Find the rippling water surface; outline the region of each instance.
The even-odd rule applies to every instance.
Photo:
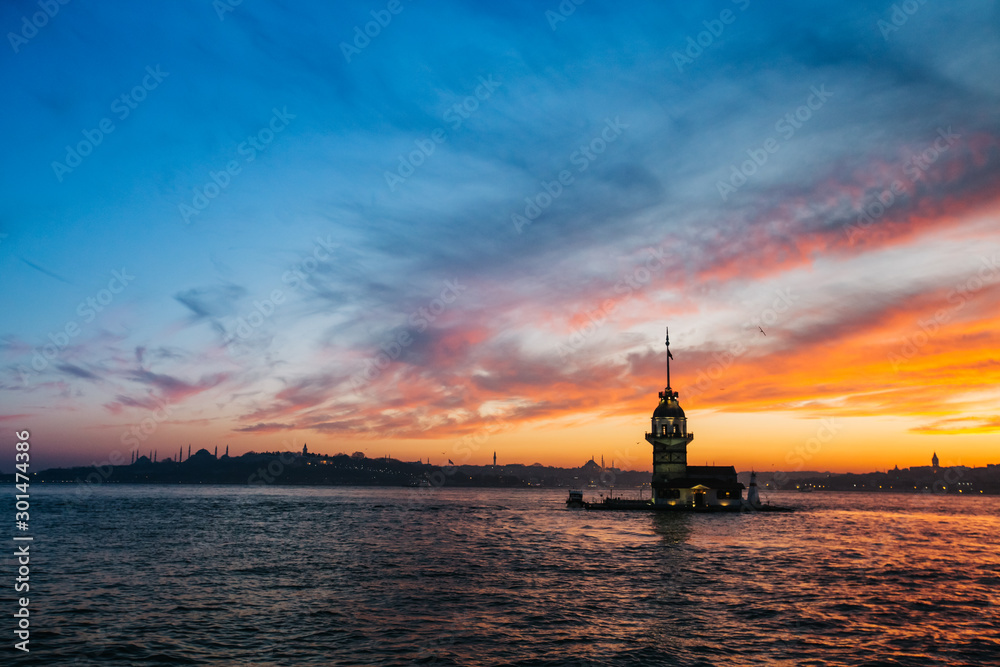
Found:
[[[337,488],[105,487],[82,502],[72,488],[32,486],[32,654],[15,664],[174,665],[853,665],[1000,664],[1000,498],[815,493],[772,495],[773,501],[801,508],[797,513],[716,515],[564,510],[564,491]]]

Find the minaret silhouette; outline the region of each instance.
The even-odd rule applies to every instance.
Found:
[[[158,451],[154,450],[153,459],[154,462],[158,461],[157,460],[157,452]]]
[[[493,456],[493,465],[495,468],[497,459],[496,452],[497,451],[494,451]]]
[[[191,456],[191,446],[189,443],[188,454],[188,458],[192,457]]]
[[[229,457],[229,448],[227,443],[225,455],[227,457]]]
[[[218,447],[216,446],[214,450],[214,456],[217,460],[218,456]]]

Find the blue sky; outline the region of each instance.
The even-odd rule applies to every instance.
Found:
[[[128,431],[145,422],[141,450],[232,442],[236,452],[309,441],[312,451],[367,450],[412,459],[443,450],[497,418],[511,427],[493,441],[515,458],[564,463],[586,458],[614,433],[641,429],[662,382],[662,327],[671,324],[680,381],[690,385],[726,350],[744,348],[689,404],[717,436],[712,448],[764,467],[732,443],[734,415],[767,416],[771,428],[795,433],[836,414],[866,433],[874,419],[896,458],[942,445],[934,433],[951,433],[955,459],[984,460],[1000,423],[993,405],[996,368],[967,364],[995,359],[996,274],[968,283],[1000,250],[996,233],[1000,12],[995,2],[844,4],[731,2],[610,4],[589,0],[558,20],[559,3],[381,3],[336,7],[246,0],[225,10],[209,1],[149,5],[70,2],[44,21],[35,2],[13,2],[0,9],[7,44],[1,67],[7,135],[0,171],[0,270],[4,318],[0,333],[2,422],[14,429],[31,428],[51,443],[37,454],[43,463],[88,463],[132,446]],[[809,463],[837,467],[882,465],[857,438],[844,437]],[[799,435],[759,443],[769,463],[786,459]],[[942,309],[943,319],[909,357],[900,350]],[[918,397],[946,388],[948,405],[928,411]],[[747,323],[765,315],[774,332],[756,339]],[[778,317],[768,311],[788,288],[796,294]]]

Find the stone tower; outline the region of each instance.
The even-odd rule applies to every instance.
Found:
[[[653,445],[653,461],[652,490],[654,503],[671,497],[667,485],[670,480],[684,478],[687,471],[687,445],[694,439],[694,433],[688,433],[686,416],[679,404],[679,393],[672,390],[670,383],[670,361],[673,357],[669,349],[669,331],[667,330],[666,342],[667,352],[667,386],[664,391],[659,392],[659,403],[651,417],[652,431],[644,436]]]

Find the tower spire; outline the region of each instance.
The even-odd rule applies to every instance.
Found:
[[[671,391],[670,372],[670,360],[673,358],[669,348],[670,341],[669,340],[669,327],[666,327],[666,336],[665,343],[667,350],[667,393],[670,394],[672,390]]]

